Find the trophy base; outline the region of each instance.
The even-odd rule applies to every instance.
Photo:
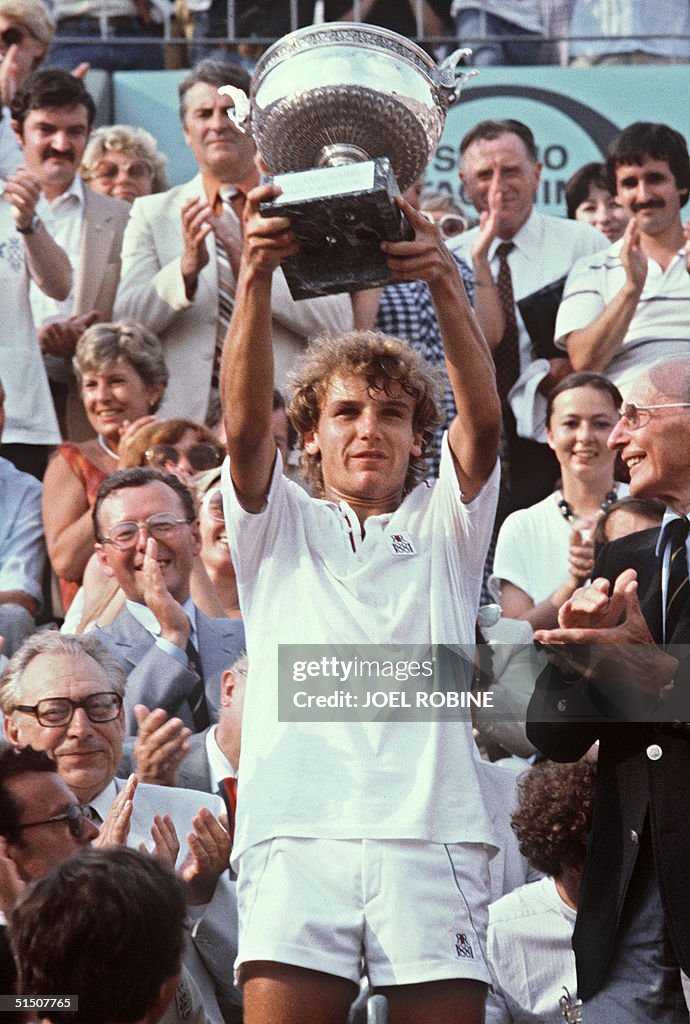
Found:
[[[267,179],[283,187],[283,193],[274,200],[260,204],[263,216],[288,216],[291,221],[301,250],[284,261],[281,265],[293,299],[299,299],[360,290],[383,285],[392,280],[387,268],[385,255],[379,247],[382,240],[400,240],[405,237],[406,222],[395,202],[399,189],[387,157],[352,164],[281,174]]]

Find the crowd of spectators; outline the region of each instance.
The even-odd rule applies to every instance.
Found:
[[[0,271],[8,313],[0,327],[0,630],[4,668],[0,691],[8,747],[0,756],[0,971],[26,996],[79,987],[82,1017],[108,1024],[184,1020],[228,1024],[242,1019],[242,985],[249,1021],[343,1020],[358,991],[362,947],[370,984],[388,995],[393,1021],[438,1021],[459,1005],[468,1024],[481,1021],[487,982],[492,982],[487,1021],[554,1020],[577,1009],[578,979],[570,946],[592,816],[596,751],[559,754],[558,737],[526,727],[534,679],[548,677],[546,654],[532,644],[594,613],[577,605],[614,541],[653,530],[668,591],[674,557],[658,537],[673,504],[666,489],[643,482],[657,466],[653,451],[607,440],[639,429],[662,404],[686,416],[690,355],[690,226],[681,219],[690,186],[688,143],[669,125],[637,121],[612,140],[605,162],[585,164],[567,183],[567,218],[548,217],[533,208],[542,166],[530,126],[511,119],[479,122],[457,141],[468,211],[417,182],[399,201],[415,237],[385,245],[392,281],[380,289],[293,300],[279,263],[295,249],[289,225],[257,213],[273,186],[260,184],[255,145],[228,117],[235,102],[222,85],[248,92],[250,63],[271,37],[312,21],[313,4],[235,4],[230,25],[224,0],[119,0],[106,10],[100,0],[0,0]],[[505,694],[504,716],[405,729],[404,773],[394,722],[361,735],[346,722],[322,722],[320,732],[274,720],[275,643],[359,643],[373,635],[384,641],[477,645],[474,692]],[[324,2],[322,18],[369,21],[439,45],[454,36],[473,47],[475,64],[682,62],[690,57],[690,7],[670,3],[664,38],[652,40],[633,3],[606,20],[595,2]],[[172,189],[156,139],[137,125],[93,126],[95,105],[84,83],[85,66],[163,68],[173,20],[194,65],[179,83],[180,122],[198,174]],[[352,822],[359,838],[390,841],[372,928],[386,938],[353,942],[349,885],[359,869],[344,845]],[[75,964],[92,922],[129,950],[129,966],[93,947],[95,988]],[[442,843],[463,896],[464,913],[446,923],[446,893],[426,891]],[[347,500],[348,423],[379,418],[354,456],[366,500]],[[430,959],[419,972],[426,927],[453,934],[454,971]],[[647,887],[655,871],[640,822],[633,831]],[[327,897],[343,857],[337,943]],[[382,468],[398,475],[396,493],[366,491]],[[118,969],[132,975],[130,1006],[110,983]],[[669,639],[672,618],[643,608]],[[675,1014],[680,980],[667,983]],[[65,921],[51,930],[58,899]],[[313,899],[304,877],[323,887]]]

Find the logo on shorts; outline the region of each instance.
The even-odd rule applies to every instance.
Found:
[[[413,555],[417,553],[415,548],[409,536],[403,533],[391,534],[389,539],[392,552],[396,554]]]
[[[474,954],[470,943],[465,933],[456,933],[456,940],[455,947],[458,958],[467,958],[474,959]]]

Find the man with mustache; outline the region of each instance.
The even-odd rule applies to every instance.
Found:
[[[87,422],[71,366],[71,360],[78,338],[91,323],[110,320],[120,271],[120,253],[124,231],[129,215],[129,204],[111,197],[98,195],[82,184],[78,171],[95,115],[95,104],[82,81],[65,71],[54,68],[41,68],[30,75],[16,92],[11,103],[12,127],[23,154],[25,168],[39,178],[42,193],[31,221],[22,231],[27,235],[37,233],[43,221],[49,233],[66,253],[74,271],[73,289],[64,301],[49,298],[32,285],[30,296],[32,310],[61,427],[65,435],[79,441],[93,433]]]
[[[596,256],[577,261],[568,278],[556,325],[556,344],[567,350],[574,369],[604,372],[622,389],[639,375],[639,368],[672,358],[690,355],[690,276],[686,267],[683,226],[680,211],[687,201],[690,187],[690,163],[686,142],[681,134],[665,124],[637,122],[626,128],[611,144],[606,162],[612,191],[631,218],[623,238]]]

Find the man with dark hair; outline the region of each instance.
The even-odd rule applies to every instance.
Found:
[[[177,716],[196,733],[217,720],[221,675],[244,647],[244,630],[240,620],[210,619],[194,605],[189,591],[193,560],[200,550],[199,524],[190,491],[176,476],[146,467],[117,471],[105,481],[98,492],[93,511],[97,554],[105,575],[116,580],[128,598],[125,606],[112,622],[94,632],[117,657],[128,675],[125,705],[127,732],[135,733],[138,725],[133,706],[139,703]]]
[[[0,835],[5,844],[3,852],[14,864],[21,879],[26,882],[40,877],[54,865],[97,837],[98,829],[86,816],[85,811],[58,772],[56,762],[45,753],[28,747],[21,749],[8,747],[0,751]],[[8,912],[8,892],[4,884],[0,889],[1,910]]]
[[[550,492],[557,476],[557,465],[545,442],[544,397],[570,370],[569,364],[531,338],[520,311],[520,303],[547,286],[557,287],[578,258],[602,249],[602,235],[589,225],[541,214],[534,207],[542,166],[533,134],[528,126],[514,119],[480,121],[467,132],[460,143],[461,185],[480,216],[479,226],[450,240],[450,248],[473,265],[477,302],[486,300],[485,293],[492,294],[501,311],[504,323],[493,349],[507,450],[503,459],[505,492],[499,505],[500,520],[510,510],[530,505]]]
[[[248,101],[250,76],[235,64],[206,57],[179,83],[180,110],[185,140],[200,167],[197,177],[162,194],[135,199],[124,240],[122,277],[116,301],[116,315],[141,320],[161,338],[171,378],[161,406],[161,415],[185,416],[201,422],[208,421],[219,395],[218,376],[223,342],[233,306],[242,241],[242,212],[247,192],[259,182],[255,145],[250,135],[237,128],[231,116]],[[283,387],[287,371],[309,337],[319,332],[348,329],[353,326],[353,301],[347,293],[294,302],[281,271],[275,275],[273,299],[273,335],[276,354],[276,386]],[[219,86],[230,85],[235,91],[234,96],[219,94]]]
[[[546,645],[554,662],[539,676],[528,711],[527,736],[546,756],[561,761],[575,761],[598,739],[597,793],[573,940],[577,963],[578,993],[585,1003],[583,1019],[618,1024],[675,1023],[688,1020],[679,971],[690,972],[690,797],[689,686],[690,592],[687,561],[688,515],[690,511],[690,449],[686,441],[690,424],[690,357],[647,367],[631,385],[621,415],[607,442],[619,452],[630,473],[630,493],[637,498],[661,498],[666,506],[662,527],[644,530],[605,544],[595,564],[591,584],[575,592],[559,611],[559,629],[536,631],[535,640]]]
[[[580,260],[569,275],[556,323],[556,343],[567,351],[575,369],[604,372],[623,390],[637,376],[641,367],[690,353],[690,281],[685,262],[685,242],[681,213],[690,189],[690,161],[687,145],[681,134],[665,124],[637,122],[626,128],[611,144],[606,161],[611,190],[630,217],[624,237],[592,259]]]
[[[487,946],[493,984],[487,1005],[486,1024],[502,1024],[506,1021],[538,1021],[542,1024],[559,1024],[563,1019],[560,1002],[566,989],[573,1001],[577,995],[572,933],[575,922],[588,833],[591,827],[596,775],[596,760],[590,756],[572,764],[559,764],[552,761],[542,761],[521,775],[518,784],[520,805],[510,818],[521,852],[534,870],[546,876],[518,887],[491,904]]]
[[[24,233],[38,232],[43,220],[51,235],[67,254],[74,270],[73,288],[68,297],[62,302],[49,298],[32,283],[31,303],[59,420],[64,433],[75,441],[91,435],[70,364],[78,338],[86,327],[97,320],[110,321],[119,274],[122,237],[129,213],[129,205],[112,197],[98,195],[83,185],[78,171],[95,115],[95,105],[82,80],[60,69],[44,68],[30,75],[15,95],[11,104],[12,122],[16,137],[23,150],[26,168],[39,178],[42,190],[35,214]]]
[[[10,937],[18,968],[18,994],[30,996],[64,994],[78,995],[78,1010],[38,1009],[38,1020],[65,1022],[88,1020],[91,1024],[156,1024],[172,1001],[181,976],[185,926],[185,901],[180,881],[155,859],[128,848],[106,851],[84,850],[65,861],[25,892],[10,917]]]

